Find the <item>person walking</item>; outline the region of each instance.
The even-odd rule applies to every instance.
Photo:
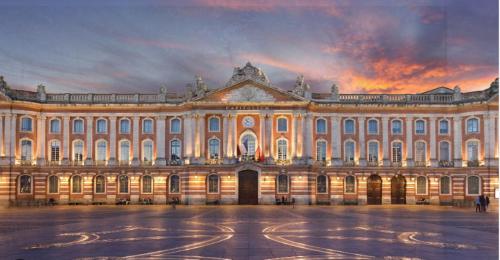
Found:
[[[484,212],[486,211],[485,206],[486,208],[486,203],[484,195],[480,195],[480,203],[481,211]]]
[[[477,196],[475,200],[476,210],[475,208],[476,212],[481,212],[480,196]]]
[[[486,210],[489,206],[490,201],[488,196],[486,196],[485,198],[486,206]]]

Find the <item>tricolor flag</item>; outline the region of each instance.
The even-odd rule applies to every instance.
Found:
[[[248,140],[244,139],[246,140],[243,140],[243,142],[239,144],[239,150],[241,154],[241,155],[245,155],[247,152],[246,145],[247,147]]]

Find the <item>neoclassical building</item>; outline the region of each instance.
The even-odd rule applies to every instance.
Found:
[[[423,201],[433,204],[463,204],[481,193],[493,198],[498,185],[498,79],[483,91],[462,93],[459,87],[452,89],[441,87],[419,94],[340,94],[337,86],[333,85],[330,93],[313,93],[302,77],[298,77],[293,90],[287,91],[272,85],[261,70],[248,63],[242,68],[235,68],[232,76],[225,86],[209,90],[200,77],[181,94],[170,93],[163,87],[157,94],[90,94],[47,93],[41,84],[36,91],[10,89],[4,79],[0,80],[0,203],[5,205],[26,201],[44,201],[52,199],[60,203],[114,203],[120,199],[127,199],[134,203],[150,198],[157,204],[163,204],[175,198],[186,204],[222,203],[227,204],[272,204],[283,197],[307,204],[413,204]]]

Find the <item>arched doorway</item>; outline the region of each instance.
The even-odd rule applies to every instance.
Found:
[[[377,175],[372,175],[368,178],[367,183],[367,204],[382,204],[382,179]]]
[[[405,204],[406,202],[406,182],[405,178],[401,175],[397,175],[392,177],[391,182],[391,203],[394,204]]]
[[[238,203],[241,204],[255,205],[258,204],[258,172],[251,170],[245,170],[238,173]]]

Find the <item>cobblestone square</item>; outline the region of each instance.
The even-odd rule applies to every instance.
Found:
[[[0,259],[97,259],[116,258],[139,259],[473,259],[498,259],[498,213],[496,209],[486,213],[476,213],[471,209],[462,209],[424,205],[414,206],[407,205],[361,206],[242,206],[180,206],[175,209],[168,206],[63,206],[32,208],[11,208],[0,211]]]

